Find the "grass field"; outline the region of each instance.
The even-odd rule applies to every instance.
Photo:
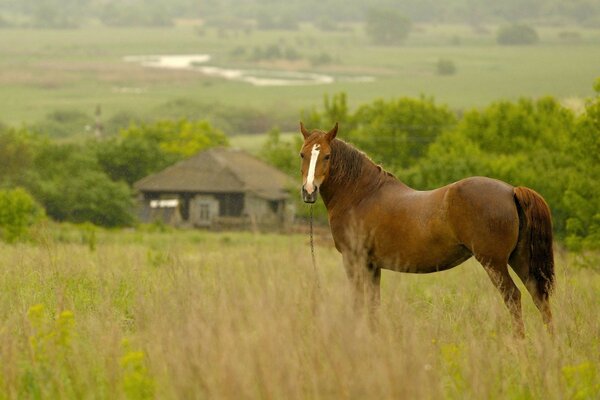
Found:
[[[224,106],[246,106],[296,119],[300,109],[321,105],[323,93],[347,92],[352,107],[382,97],[431,95],[455,109],[485,105],[493,100],[532,96],[552,95],[562,99],[581,99],[592,94],[592,85],[600,70],[600,31],[571,28],[540,28],[540,45],[519,47],[503,47],[495,44],[495,27],[490,27],[487,33],[474,33],[470,28],[459,26],[416,26],[404,47],[380,47],[370,45],[362,30],[356,26],[345,32],[321,32],[307,25],[294,32],[279,31],[218,34],[217,30],[207,29],[204,35],[198,35],[194,26],[180,25],[174,28],[154,29],[88,27],[83,29],[54,31],[2,29],[0,45],[0,121],[11,124],[37,121],[54,110],[76,109],[92,114],[97,104],[102,104],[105,118],[125,110],[145,117],[155,115],[162,105],[178,98],[209,104],[218,103]],[[255,87],[245,83],[206,77],[195,72],[153,70],[123,61],[123,56],[149,54],[185,54],[206,52],[214,57],[211,63],[218,66],[313,71],[339,76],[371,75],[376,81],[366,83],[338,82],[328,85],[289,87]],[[254,63],[231,57],[235,48],[264,48],[274,44],[293,47],[302,57],[292,62],[273,61]],[[455,62],[457,73],[451,76],[436,75],[435,66],[440,58]],[[314,67],[307,59],[322,54],[331,55],[332,63]],[[580,39],[569,43],[559,38],[563,31],[577,32]]]
[[[515,340],[511,334],[508,312],[482,269],[474,261],[441,274],[417,275],[383,272],[380,323],[374,332],[353,315],[340,257],[325,239],[317,248],[318,270],[322,289],[316,289],[306,236],[239,233],[211,233],[196,231],[100,231],[62,226],[39,229],[33,244],[0,245],[0,398],[174,398],[333,398],[594,399],[600,392],[600,321],[596,316],[599,303],[600,277],[595,271],[573,268],[565,255],[559,256],[556,294],[552,300],[558,334],[550,340],[528,295],[523,296],[527,339]]]

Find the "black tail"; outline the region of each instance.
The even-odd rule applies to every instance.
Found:
[[[524,248],[528,250],[529,258],[529,274],[536,281],[538,292],[545,299],[547,300],[553,289],[554,283],[554,270],[553,239],[551,213],[547,204],[543,198],[533,190],[525,187],[516,187],[514,190],[515,201],[522,212],[520,212],[521,223],[525,225],[525,229],[520,231],[526,235],[518,240],[526,240]]]

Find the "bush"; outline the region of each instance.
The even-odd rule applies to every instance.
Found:
[[[366,33],[374,44],[383,45],[398,45],[403,43],[409,35],[411,28],[411,23],[409,19],[403,16],[396,11],[391,9],[372,9],[367,13],[366,22]]]
[[[32,130],[39,133],[45,134],[53,138],[62,138],[74,135],[86,133],[90,130],[94,123],[94,118],[81,111],[75,110],[57,110],[47,115],[45,119],[33,126]]]
[[[43,209],[39,206],[28,192],[21,188],[9,189],[0,190],[0,239],[10,243],[20,239],[26,235],[28,228],[38,221],[43,217],[44,213]]]
[[[498,44],[505,45],[530,45],[539,42],[539,37],[534,28],[524,24],[514,24],[505,26],[499,28],[496,39]]]
[[[439,59],[436,65],[436,70],[438,75],[452,75],[456,73],[456,66],[454,62],[450,60],[446,59]]]

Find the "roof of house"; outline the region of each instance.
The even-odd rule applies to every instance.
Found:
[[[199,153],[192,157],[171,166],[157,173],[148,176],[134,183],[134,188],[143,192],[194,192],[217,193],[250,192],[264,199],[275,200],[287,198],[291,180],[288,176],[275,168],[241,150],[226,148],[214,148]]]

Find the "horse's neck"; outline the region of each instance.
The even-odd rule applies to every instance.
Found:
[[[360,175],[356,177],[339,176],[335,176],[336,172],[343,175],[343,171],[333,169],[334,175],[329,177],[323,184],[321,188],[321,194],[326,207],[330,213],[334,210],[349,209],[366,197],[374,194],[384,184],[392,180],[399,182],[365,157],[359,161],[362,162]]]

